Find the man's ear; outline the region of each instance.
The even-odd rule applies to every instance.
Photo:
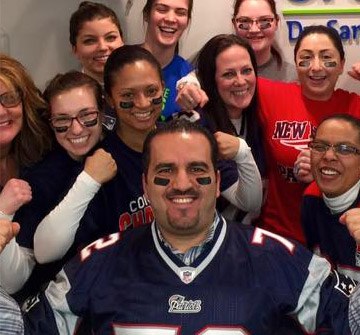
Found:
[[[220,189],[220,182],[221,178],[220,176],[220,172],[218,169],[216,172],[216,197],[218,198],[220,195],[221,194]]]
[[[147,182],[145,174],[143,172],[142,177],[142,183],[143,187],[144,195],[147,200],[149,200],[147,189]]]

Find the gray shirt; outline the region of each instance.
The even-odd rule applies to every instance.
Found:
[[[24,334],[24,329],[23,322],[19,307],[15,301],[0,287],[0,334],[4,335],[7,334],[16,335],[20,335]]]
[[[258,76],[266,78],[273,80],[287,82],[291,82],[298,81],[298,78],[296,70],[295,65],[291,64],[287,62],[283,61],[281,67],[278,67],[276,58],[272,55],[269,61],[262,65],[258,67]]]

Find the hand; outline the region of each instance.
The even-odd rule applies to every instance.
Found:
[[[342,224],[346,225],[350,234],[355,240],[358,245],[360,245],[360,208],[354,208],[347,211],[341,216],[339,220]]]
[[[357,80],[360,80],[360,62],[353,64],[351,70],[347,72],[351,77]]]
[[[312,182],[314,179],[311,170],[310,154],[310,150],[306,149],[303,149],[299,154],[294,164],[294,174],[297,180],[301,182],[308,183]]]
[[[239,149],[240,143],[239,138],[235,137],[237,136],[230,135],[226,133],[218,131],[214,135],[218,145],[219,153],[220,158],[225,159],[233,159],[236,155]]]
[[[95,180],[99,183],[102,184],[112,179],[116,175],[117,171],[117,166],[115,161],[109,153],[102,149],[97,149],[93,155],[86,158],[84,170]]]
[[[179,89],[177,94],[176,101],[177,103],[182,109],[187,110],[191,110],[198,106],[202,107],[208,102],[208,98],[205,92],[200,88],[196,85],[191,83],[186,83]]]
[[[8,181],[5,185],[0,195],[0,210],[4,213],[8,215],[12,215],[24,204],[29,202],[32,198],[32,194],[30,185],[26,181],[19,179],[13,178]]]
[[[18,223],[9,221],[7,220],[0,220],[0,253],[10,241],[13,238],[17,235],[20,229],[20,225]]]

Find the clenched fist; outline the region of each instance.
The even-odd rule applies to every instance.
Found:
[[[97,149],[93,155],[86,158],[84,170],[95,180],[99,183],[102,184],[112,179],[116,175],[117,171],[117,166],[115,161],[109,153],[102,149]]]
[[[24,204],[29,202],[32,198],[32,194],[30,185],[25,181],[21,179],[11,178],[5,185],[0,195],[0,211],[8,215],[12,215]]]
[[[218,145],[219,153],[220,158],[225,159],[233,159],[236,155],[239,149],[240,143],[239,138],[235,137],[237,136],[230,135],[226,133],[218,131],[214,135]]]

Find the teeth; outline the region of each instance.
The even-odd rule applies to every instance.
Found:
[[[176,29],[168,27],[161,27],[159,28],[162,32],[171,33],[175,33],[176,31]]]
[[[247,89],[244,90],[234,91],[231,93],[237,96],[241,96],[245,95],[248,91]]]
[[[6,126],[10,125],[11,121],[9,120],[5,120],[7,121],[2,121],[0,122],[0,126]]]
[[[96,60],[101,61],[106,61],[107,60],[109,56],[107,55],[103,56],[99,56],[93,58]]]
[[[173,199],[171,200],[175,203],[181,204],[185,204],[193,202],[193,199],[191,198],[175,198],[177,199]]]
[[[148,119],[150,117],[151,113],[150,111],[145,113],[141,112],[142,113],[138,112],[137,112],[133,114],[136,118],[144,120],[144,119]]]
[[[82,137],[69,139],[71,143],[76,144],[81,144],[85,142],[87,141],[85,140],[87,140],[89,136],[84,136]]]
[[[328,169],[324,168],[322,170],[321,168],[321,173],[325,175],[334,176],[332,175],[337,175],[340,174],[336,171],[332,169]]]
[[[315,80],[319,80],[317,81],[322,80],[323,80],[327,77],[325,76],[318,77],[316,76],[310,76],[310,79]]]

